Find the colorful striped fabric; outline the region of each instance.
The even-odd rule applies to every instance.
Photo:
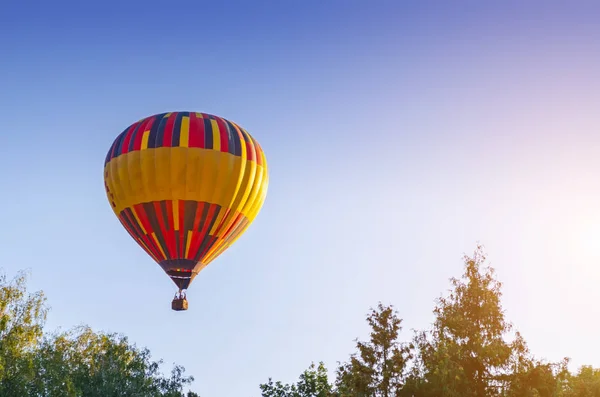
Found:
[[[245,130],[234,123],[223,118],[204,113],[186,112],[156,114],[132,124],[115,139],[106,156],[104,168],[105,188],[110,204],[122,224],[133,238],[164,270],[180,289],[186,289],[200,271],[239,238],[258,214],[264,202],[268,186],[268,170],[265,155],[257,141]]]

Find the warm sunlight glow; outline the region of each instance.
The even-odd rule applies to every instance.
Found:
[[[600,223],[595,222],[593,223],[589,223],[584,227],[582,232],[579,237],[577,247],[580,251],[580,257],[587,261],[596,261],[600,260]]]

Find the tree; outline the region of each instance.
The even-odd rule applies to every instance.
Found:
[[[398,396],[403,385],[405,367],[409,354],[409,349],[398,341],[398,337],[401,327],[401,321],[392,305],[385,306],[380,302],[375,310],[373,307],[367,317],[367,321],[371,327],[370,340],[366,342],[357,342],[358,353],[351,355],[350,361],[339,366],[336,379],[337,393],[340,397],[352,396],[385,397]]]
[[[506,373],[503,375],[504,383],[504,392],[503,396],[510,397],[554,397],[563,396],[563,390],[566,379],[568,359],[564,359],[559,363],[546,363],[535,359],[531,354],[524,339],[520,333],[516,332],[515,340],[511,344],[511,352],[506,369]]]
[[[600,397],[600,370],[587,365],[579,368],[578,372],[570,377],[566,391],[564,394],[565,397]]]
[[[321,361],[317,367],[314,362],[299,376],[299,381],[295,384],[284,384],[279,381],[274,383],[270,377],[268,383],[260,385],[263,397],[327,397],[331,395],[332,387],[328,380],[327,369]]]
[[[159,372],[161,361],[151,361],[149,350],[139,348],[129,342],[126,336],[115,334],[96,333],[88,327],[79,327],[69,331],[44,336],[43,331],[47,310],[43,293],[26,294],[26,276],[21,274],[9,283],[4,275],[0,279],[0,396],[63,397],[110,397],[114,396],[149,397],[185,397],[183,389],[193,381],[193,377],[184,375],[184,368],[176,365],[168,378]],[[194,392],[188,392],[187,397],[199,397]]]
[[[501,395],[501,376],[503,368],[507,365],[511,352],[511,347],[504,339],[504,335],[511,329],[511,325],[505,321],[500,301],[501,295],[501,283],[495,279],[494,270],[490,267],[482,268],[486,258],[480,245],[472,257],[464,256],[465,270],[461,279],[451,278],[453,288],[449,295],[438,299],[434,310],[435,322],[431,331],[418,333],[414,341],[419,357],[419,367],[411,379],[411,386],[418,387],[418,395],[448,397],[452,396],[471,397],[488,397]]]
[[[27,293],[26,284],[27,278],[25,273],[21,272],[13,280],[9,281],[5,274],[0,275],[0,396],[16,396],[27,395],[28,389],[28,381],[31,377],[31,373],[33,362],[33,355],[43,335],[43,326],[45,322],[47,311],[45,304],[45,298],[42,292],[38,292],[31,294]]]
[[[193,377],[183,377],[184,369],[179,366],[174,366],[170,378],[163,377],[159,371],[160,361],[156,362],[150,359],[149,349],[140,349],[130,344],[124,335],[96,333],[88,327],[80,327],[73,330],[47,338],[37,353],[35,363],[36,380],[33,393],[50,397],[57,396],[81,396],[92,397],[125,395],[130,396],[183,397],[183,387],[193,381]]]
[[[517,331],[510,342],[512,326],[505,318],[501,303],[501,284],[495,277],[494,269],[486,265],[486,257],[481,246],[477,246],[473,256],[464,256],[464,271],[461,278],[451,278],[452,288],[447,296],[437,299],[434,310],[435,320],[430,330],[416,331],[410,344],[403,344],[398,341],[401,322],[392,306],[379,305],[368,313],[367,320],[371,328],[369,342],[357,342],[357,352],[351,355],[349,361],[339,365],[336,372],[335,387],[329,389],[329,396],[342,397],[586,397],[600,397],[600,370],[584,365],[575,375],[568,371],[569,358],[556,363],[549,363],[535,358],[531,353],[523,336]],[[317,394],[301,394],[299,384],[287,385],[269,379],[269,383],[262,385],[263,397],[299,397],[321,395]]]

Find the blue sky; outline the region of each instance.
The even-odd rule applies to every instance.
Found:
[[[45,290],[51,308],[48,329],[86,323],[98,330],[120,331],[167,362],[183,364],[197,379],[193,388],[205,396],[259,395],[258,384],[272,377],[291,382],[313,360],[324,360],[331,369],[353,351],[354,337],[367,337],[365,313],[380,300],[397,305],[408,340],[411,328],[425,328],[431,322],[434,299],[449,287],[448,278],[462,273],[461,253],[473,251],[477,240],[484,244],[503,284],[507,316],[523,334],[535,354],[554,361],[569,355],[575,364],[600,365],[597,339],[600,272],[600,116],[600,4],[592,2],[446,1],[330,1],[108,2],[10,2],[0,14],[0,106],[3,110],[1,163],[4,194],[0,200],[0,238],[5,247],[2,265],[11,276],[21,269],[31,270],[30,288]],[[269,193],[261,214],[240,240],[200,274],[189,292],[190,311],[178,314],[169,310],[174,287],[162,270],[132,241],[113,214],[103,192],[102,165],[111,141],[129,124],[147,115],[176,109],[214,113],[241,124],[261,143],[271,167]]]

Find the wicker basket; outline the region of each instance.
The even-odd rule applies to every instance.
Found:
[[[172,310],[179,311],[183,311],[188,309],[188,303],[187,299],[183,298],[177,298],[172,300]]]

